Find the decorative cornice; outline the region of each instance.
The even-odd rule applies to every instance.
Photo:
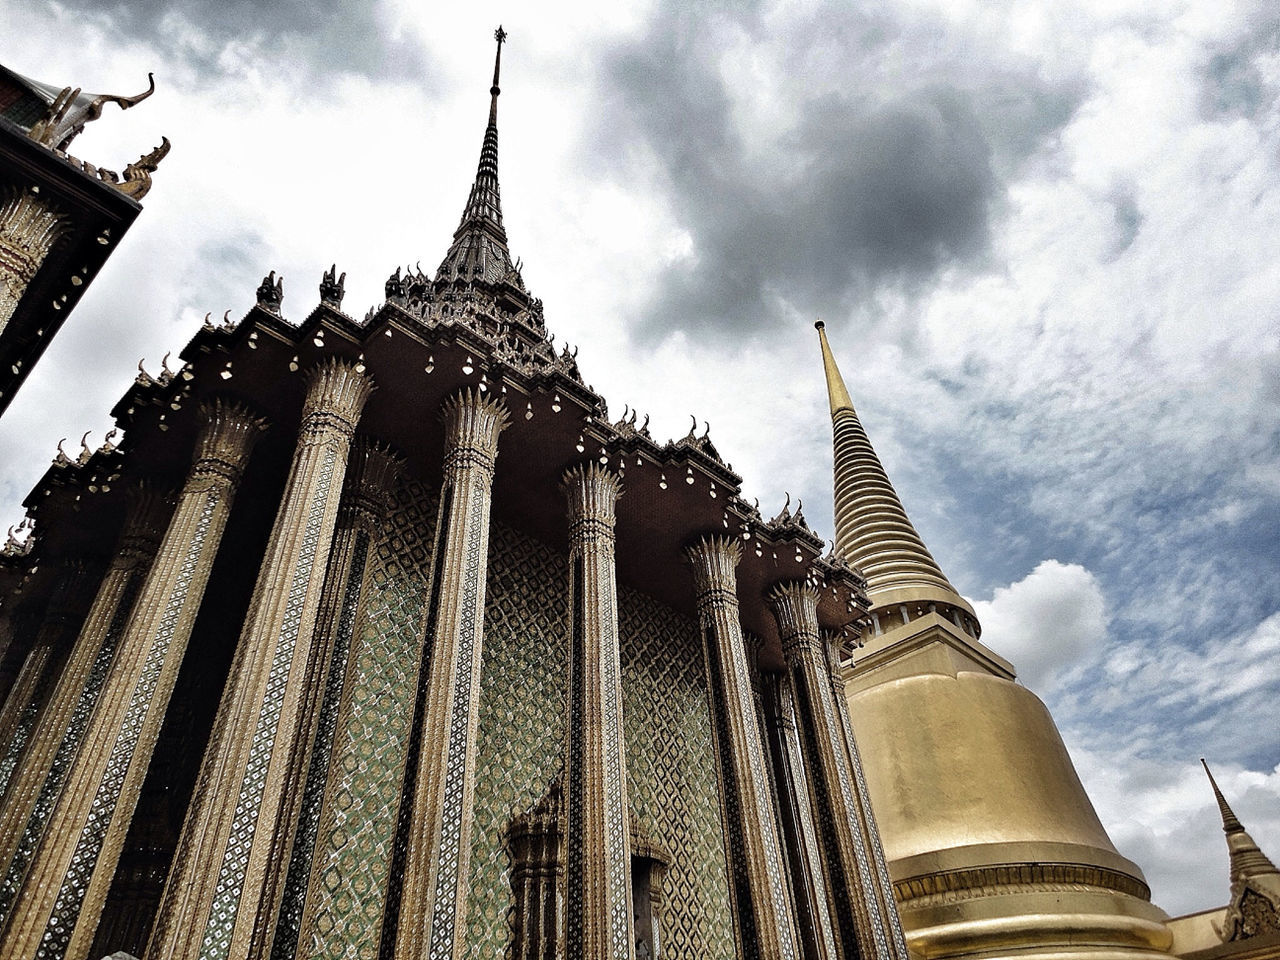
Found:
[[[1150,891],[1146,884],[1135,878],[1115,870],[1086,864],[1038,862],[1031,863],[995,864],[901,879],[894,883],[894,894],[903,910],[913,910],[988,896],[1086,890],[1105,890],[1117,892],[1143,900],[1150,900]]]

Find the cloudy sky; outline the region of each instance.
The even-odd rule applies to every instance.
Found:
[[[174,143],[139,219],[0,424],[0,519],[12,524],[62,436],[98,443],[142,356],[151,370],[194,333],[205,314],[242,316],[267,269],[285,275],[285,314],[298,321],[315,305],[320,274],[333,260],[348,274],[346,308],[362,316],[395,265],[439,263],[466,197],[484,125],[494,25],[507,27],[500,128],[504,211],[513,249],[557,336],[581,346],[581,369],[619,412],[625,402],[653,414],[655,435],[682,436],[695,412],[770,513],[790,490],[820,532],[831,534],[830,436],[812,319],[823,316],[864,422],[919,529],[955,585],[978,606],[987,639],[1049,704],[1101,815],[1121,851],[1144,866],[1157,902],[1175,914],[1226,902],[1226,849],[1197,758],[1206,755],[1255,838],[1280,858],[1280,324],[1280,14],[1268,0],[900,0],[889,2],[453,4],[390,2],[0,2],[0,62],[45,81],[128,95],[157,73],[156,96],[125,115],[111,110],[73,145],[76,156],[118,170],[167,135]]]

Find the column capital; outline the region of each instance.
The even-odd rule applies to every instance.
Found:
[[[352,509],[372,517],[379,518],[390,508],[393,490],[398,482],[404,465],[404,459],[391,445],[362,434],[356,438],[349,456],[346,478],[346,492]]]
[[[699,607],[713,599],[717,593],[726,592],[736,601],[736,567],[742,556],[741,542],[736,538],[717,534],[704,536],[685,548],[685,557],[692,567]]]
[[[844,631],[824,628],[820,632],[821,645],[826,655],[826,660],[833,681],[841,691],[844,687],[844,680],[841,667],[842,655],[846,646],[846,636]]]
[[[220,478],[234,485],[239,482],[255,441],[267,427],[267,421],[237,401],[219,396],[201,402],[199,412],[202,423],[196,442],[191,478]]]
[[[304,404],[300,433],[302,439],[322,438],[330,429],[349,437],[353,434],[363,408],[376,386],[361,364],[337,357],[328,357],[315,365],[307,372],[307,395]]]
[[[782,648],[785,657],[790,661],[806,647],[816,648],[820,643],[817,614],[818,592],[812,585],[804,581],[787,581],[775,585],[765,597],[778,625]]]
[[[124,568],[154,555],[165,532],[167,520],[172,509],[174,500],[172,491],[148,479],[143,479],[136,482],[126,494],[127,512],[113,564]]]
[[[611,533],[617,516],[615,510],[617,500],[623,492],[621,477],[593,461],[570,467],[562,476],[561,485],[567,497],[571,540],[579,523],[593,521],[604,524]]]
[[[492,472],[497,454],[498,437],[509,423],[509,416],[505,403],[500,399],[491,397],[475,388],[466,387],[444,400],[441,412],[445,425],[445,473],[473,464]]]

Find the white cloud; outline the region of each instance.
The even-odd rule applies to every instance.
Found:
[[[1022,681],[1037,691],[1053,683],[1064,673],[1105,642],[1107,626],[1106,608],[1102,590],[1095,576],[1079,564],[1066,564],[1047,558],[1022,580],[1005,587],[996,588],[992,600],[974,602],[974,608],[983,626],[983,641],[1013,662]]]

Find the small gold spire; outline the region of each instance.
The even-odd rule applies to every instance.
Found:
[[[831,413],[833,417],[840,410],[854,410],[850,396],[831,351],[825,332],[825,323],[819,319],[814,325],[819,334]]]
[[[1219,788],[1205,760],[1200,758],[1212,786],[1222,819],[1230,857],[1231,900],[1226,909],[1219,932],[1224,941],[1244,940],[1258,935],[1280,933],[1280,871],[1261,850],[1234,813]]]

